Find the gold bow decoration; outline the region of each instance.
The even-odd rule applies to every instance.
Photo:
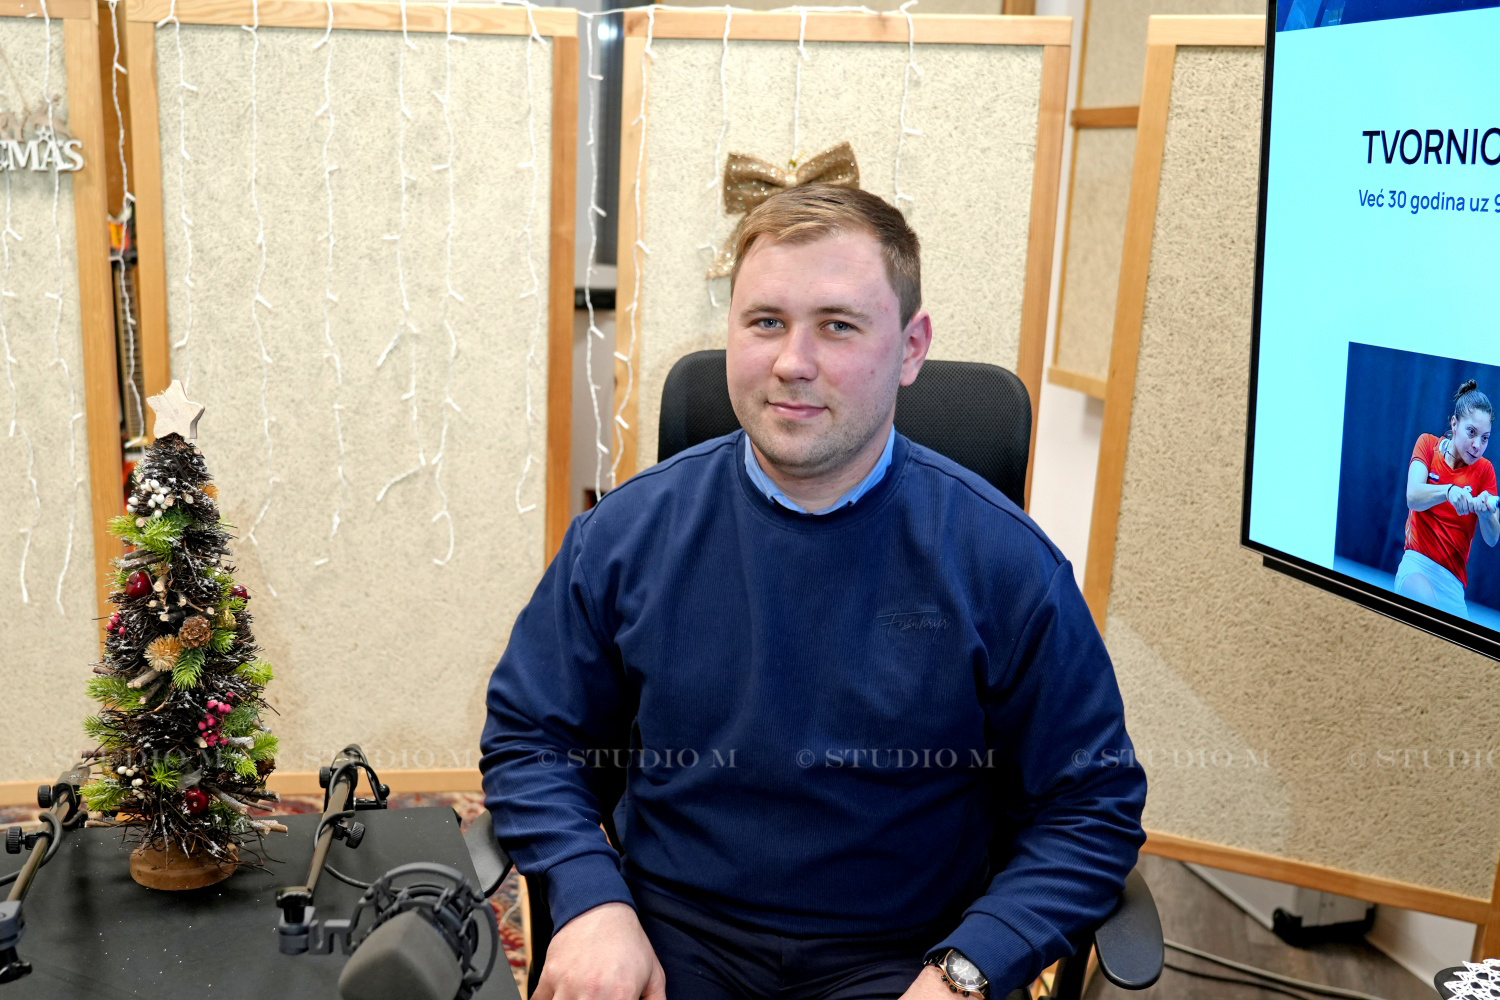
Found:
[[[743,215],[779,191],[816,183],[832,184],[858,188],[859,170],[852,146],[846,140],[799,163],[792,162],[787,170],[748,154],[730,153],[726,162],[723,184],[723,200],[726,213]],[[716,255],[708,273],[709,278],[728,277],[733,270],[740,227],[738,223],[724,246]]]

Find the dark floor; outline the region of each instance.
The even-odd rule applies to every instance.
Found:
[[[1138,864],[1150,887],[1160,913],[1165,938],[1239,962],[1324,985],[1357,990],[1389,1000],[1434,1000],[1437,992],[1367,943],[1321,945],[1305,949],[1290,947],[1180,863],[1143,855]],[[1154,988],[1136,993],[1121,991],[1097,975],[1085,995],[1086,1000],[1123,1000],[1134,997],[1179,1000],[1255,1000],[1282,995],[1261,988],[1211,981],[1168,969]],[[1212,973],[1247,978],[1241,974],[1168,949],[1167,962]]]

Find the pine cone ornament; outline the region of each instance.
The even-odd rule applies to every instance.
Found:
[[[199,648],[207,644],[212,637],[212,628],[207,618],[201,615],[193,615],[184,621],[178,633],[178,638],[186,648]]]
[[[151,642],[146,648],[146,654],[149,665],[154,669],[163,672],[170,672],[176,664],[184,648],[182,643],[178,638],[171,636],[163,636]]]

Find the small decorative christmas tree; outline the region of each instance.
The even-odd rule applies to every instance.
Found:
[[[191,888],[214,883],[234,873],[240,841],[284,826],[250,818],[251,809],[276,797],[265,789],[278,741],[261,723],[264,687],[273,677],[270,665],[256,657],[246,590],[233,581],[227,527],[220,517],[217,492],[194,440],[202,406],[188,401],[178,382],[149,401],[156,413],[155,440],[135,470],[126,514],[112,520],[111,531],[128,544],[110,599],[119,609],[109,620],[103,662],[96,667],[88,692],[104,709],[84,724],[104,773],[82,790],[90,811],[117,814],[116,825],[130,828],[142,838],[130,861],[136,881],[154,888]]]

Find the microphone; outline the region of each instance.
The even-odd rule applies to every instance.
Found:
[[[453,951],[440,933],[416,911],[408,911],[393,918],[370,933],[348,961],[339,977],[339,996],[345,1000],[450,1000],[457,995],[463,979]]]
[[[353,952],[338,981],[341,1000],[469,1000],[489,976],[501,949],[494,912],[472,882],[450,867],[420,862],[394,868],[375,881],[360,900],[351,919],[348,948]],[[363,915],[373,912],[373,925],[361,936],[357,930]],[[486,942],[487,960],[482,969],[478,964],[482,932]]]
[[[280,952],[287,955],[340,953],[351,956],[338,980],[341,1000],[470,1000],[490,975],[501,950],[496,917],[481,889],[457,870],[440,864],[419,862],[398,866],[367,885],[326,865],[333,839],[344,839],[351,850],[364,838],[365,826],[348,820],[360,810],[385,809],[388,792],[357,745],[349,744],[335,756],[331,765],[320,770],[320,785],[325,789],[324,812],[314,835],[315,846],[306,884],[279,889],[275,900],[282,913],[277,929]],[[312,900],[322,871],[365,891],[347,918],[320,919]],[[374,798],[354,797],[361,773],[367,776]],[[497,868],[496,883],[509,865],[503,854],[486,867]]]

